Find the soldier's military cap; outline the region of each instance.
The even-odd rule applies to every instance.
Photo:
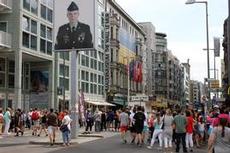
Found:
[[[74,11],[79,10],[79,9],[75,2],[72,1],[72,2],[67,9],[67,11]]]

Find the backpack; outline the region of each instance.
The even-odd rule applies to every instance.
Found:
[[[39,115],[38,112],[33,112],[31,118],[33,120],[38,120],[39,119]]]

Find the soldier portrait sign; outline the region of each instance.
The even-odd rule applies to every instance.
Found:
[[[60,50],[66,51],[71,50],[80,50],[93,49],[94,47],[94,23],[94,3],[89,3],[93,0],[67,0],[63,1],[56,1],[55,4],[54,16],[55,20],[54,27],[54,34],[55,32],[54,38],[55,42],[54,49],[55,51]]]

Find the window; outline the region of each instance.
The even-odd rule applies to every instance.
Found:
[[[37,22],[33,20],[31,20],[31,32],[35,34],[37,34]]]
[[[7,22],[0,22],[0,31],[2,31],[7,32]]]
[[[65,90],[69,90],[69,79],[67,78],[64,79],[63,77],[59,77],[59,86],[62,87],[64,86],[65,88]]]
[[[30,11],[30,0],[23,0],[23,8],[29,11]]]
[[[13,61],[9,61],[9,73],[14,73],[15,71],[15,62]]]
[[[32,13],[37,15],[38,9],[38,0],[23,0],[23,8],[28,11],[31,11]]]
[[[44,53],[46,52],[46,41],[44,39],[40,39],[40,51]]]
[[[52,28],[47,27],[47,39],[52,40]]]
[[[83,82],[81,82],[81,88],[83,92],[88,93],[89,93],[89,83]]]
[[[47,15],[46,11],[46,7],[45,6],[41,4],[41,17],[44,19],[46,19],[46,13]]]
[[[69,60],[69,52],[60,52],[60,56],[58,56],[62,59],[64,59],[64,56],[66,60]]]
[[[29,34],[25,32],[23,32],[23,46],[29,48]]]
[[[6,62],[4,58],[0,58],[0,72],[5,72],[5,62]]]
[[[25,16],[23,16],[22,23],[22,28],[23,30],[30,31],[30,25],[29,18]]]
[[[47,9],[47,17],[48,21],[52,23],[52,21],[53,11],[51,9]]]
[[[5,73],[0,73],[0,87],[5,87]]]
[[[46,38],[46,26],[41,24],[40,27],[40,36],[44,38]]]
[[[46,53],[50,55],[52,55],[52,31],[53,33],[52,28],[48,27],[44,26],[46,25],[41,24],[40,27],[40,37],[41,35],[42,39],[40,39],[40,51],[44,53]]]
[[[35,14],[37,14],[38,10],[38,4],[37,0],[31,0],[31,12]]]
[[[47,42],[47,54],[52,55],[52,43],[48,41]]]
[[[10,74],[8,75],[9,79],[8,77],[9,80],[8,84],[9,88],[14,88],[14,74]]]
[[[69,77],[69,66],[65,66],[65,71],[64,69],[64,65],[62,64],[60,64],[59,69],[60,72],[58,73],[62,76],[64,76],[64,70],[65,72],[65,77]]]
[[[40,16],[44,19],[52,23],[53,21],[53,10],[49,8],[53,8],[53,0],[48,0],[50,1],[42,1],[41,4],[42,2],[41,7],[41,11]]]
[[[31,35],[31,47],[30,45],[31,49],[36,50],[37,50],[37,38],[38,37]]]

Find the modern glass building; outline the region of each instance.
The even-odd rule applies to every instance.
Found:
[[[44,108],[54,107],[56,109],[63,107],[69,108],[70,94],[70,81],[71,77],[70,56],[69,52],[61,53],[53,52],[53,47],[55,40],[54,35],[55,13],[55,3],[61,3],[61,1],[47,0],[6,0],[0,3],[0,76],[0,107],[7,107],[28,109],[33,107]],[[95,44],[95,51],[81,51],[79,54],[78,65],[78,87],[84,92],[86,101],[89,103],[98,102],[105,102],[104,75],[105,71],[104,66],[105,33],[104,30],[105,4],[105,0],[96,0],[94,1],[88,0],[94,8],[94,16],[92,17],[96,27],[90,30],[94,31],[96,43]]]

